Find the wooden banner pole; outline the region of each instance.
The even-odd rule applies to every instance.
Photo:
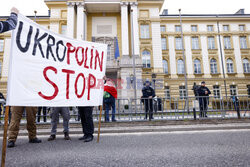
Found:
[[[100,110],[99,119],[98,130],[97,143],[99,143],[100,135],[101,119],[102,117],[102,106],[100,106]]]
[[[5,116],[4,123],[4,132],[3,136],[2,149],[2,156],[1,163],[1,167],[5,167],[6,152],[7,138],[8,123],[9,111],[9,106],[6,106]]]

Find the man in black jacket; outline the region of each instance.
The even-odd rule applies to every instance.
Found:
[[[20,12],[15,8],[13,7],[11,10],[11,14],[7,20],[5,21],[0,21],[0,33],[6,32],[7,31],[15,29],[15,28],[17,24],[17,14]]]
[[[150,120],[153,119],[153,97],[155,97],[155,93],[154,89],[150,86],[150,82],[148,81],[146,81],[145,85],[142,90],[142,94],[143,94],[142,98],[144,103],[145,109],[145,114],[146,112],[145,119],[147,119],[148,111],[149,113],[149,118]]]
[[[200,88],[198,89],[199,101],[200,113],[200,117],[207,117],[207,110],[209,102],[209,94],[211,94],[210,90],[205,86],[205,82],[203,81],[202,80]]]

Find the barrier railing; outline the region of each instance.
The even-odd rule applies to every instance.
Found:
[[[176,120],[209,119],[213,119],[220,118],[224,119],[233,118],[250,118],[250,96],[236,96],[220,97],[210,96],[208,97],[197,97],[179,98],[175,97],[167,98],[154,98],[150,99],[146,98],[132,99],[117,99],[115,107],[115,120],[120,122],[124,121],[163,120]],[[42,124],[50,123],[50,118],[51,108],[46,108],[44,113],[43,109],[38,113],[37,118],[37,122]],[[70,107],[71,123],[78,123],[80,120],[77,107]],[[105,109],[111,119],[112,116],[112,107],[104,105],[103,110],[102,117],[102,121],[105,121]],[[94,121],[98,121],[98,117],[100,112],[98,107],[94,107],[93,115]],[[1,101],[1,120],[3,120],[5,108],[4,101]],[[25,111],[22,118],[21,123],[26,123]],[[62,121],[60,118],[60,122]]]

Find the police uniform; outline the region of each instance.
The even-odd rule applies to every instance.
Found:
[[[143,96],[142,96],[145,108],[145,110],[146,116],[145,114],[145,119],[147,119],[148,111],[149,113],[150,120],[151,119],[153,119],[153,99],[148,97],[151,97],[149,96],[155,97],[155,92],[153,88],[149,86],[145,86],[144,88],[143,86],[142,92]]]

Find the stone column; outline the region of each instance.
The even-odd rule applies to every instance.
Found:
[[[67,36],[71,38],[74,38],[74,30],[75,26],[74,28],[75,22],[75,12],[74,10],[75,2],[67,2],[67,7],[68,5],[67,10]]]
[[[210,65],[208,53],[207,37],[204,35],[202,35],[201,38],[201,47],[202,51],[203,67],[204,77],[207,78],[211,78],[210,71]]]
[[[122,56],[129,55],[129,47],[128,30],[128,2],[121,2],[121,23],[122,39]]]
[[[232,36],[233,40],[234,52],[235,58],[236,68],[237,76],[240,77],[244,77],[243,66],[242,58],[241,55],[239,39],[239,36],[235,35]]]
[[[151,23],[152,33],[152,39],[153,47],[152,45],[153,54],[153,58],[154,72],[157,73],[162,73],[163,71],[163,67],[162,52],[161,37],[160,26],[160,22],[153,22]]]
[[[139,37],[138,22],[138,3],[136,2],[130,2],[131,10],[132,10],[131,14],[132,12],[131,17],[131,27],[132,25],[131,29],[133,30],[133,36],[130,37],[133,39],[134,47],[134,53],[135,55],[139,55],[140,54],[139,43]]]
[[[85,14],[84,3],[82,2],[76,2],[77,8],[77,39],[79,39],[80,41],[80,39],[84,40],[84,39],[85,33],[84,35],[85,29],[84,23],[85,21]]]

